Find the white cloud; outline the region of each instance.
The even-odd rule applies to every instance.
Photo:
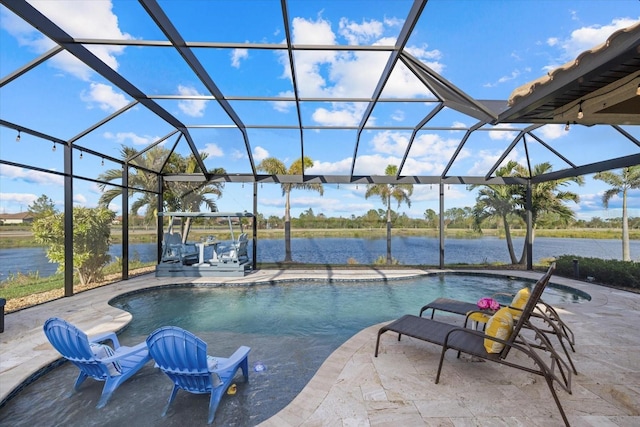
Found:
[[[87,207],[87,200],[85,196],[77,193],[73,195],[73,201],[74,205],[77,205],[83,207]]]
[[[16,180],[31,184],[43,185],[60,186],[64,186],[64,178],[59,175],[38,171],[29,170],[9,165],[0,164],[0,176],[12,180]]]
[[[560,49],[560,53],[556,62],[548,65],[543,68],[547,71],[553,70],[567,61],[572,61],[583,52],[591,49],[603,43],[613,33],[621,29],[635,24],[640,17],[636,19],[628,18],[623,18],[613,19],[608,25],[596,25],[579,28],[571,32],[570,36],[565,39],[554,37],[547,38],[547,45]]]
[[[121,93],[114,92],[114,87],[112,86],[100,83],[90,83],[88,91],[82,91],[80,97],[82,101],[89,103],[89,108],[92,108],[92,104],[97,104],[99,108],[105,111],[114,112],[128,104],[126,97]]]
[[[299,51],[295,53],[295,60],[299,94],[303,97],[321,97],[370,98],[388,61],[389,52]],[[375,45],[394,45],[396,41],[394,37],[385,36],[385,32],[402,22],[394,18],[388,18],[383,21],[370,20],[357,23],[344,18],[339,21],[337,34],[333,31],[331,22],[321,17],[311,20],[298,17],[292,20],[293,44],[312,44],[335,45],[339,35],[351,44],[369,43]],[[431,92],[399,61],[385,86],[383,97],[401,97],[428,96]],[[317,110],[312,118],[325,125],[343,125],[347,123],[360,123],[355,117],[355,112],[362,111],[362,106],[336,108],[331,111],[325,108]],[[442,55],[438,50],[428,50],[426,45],[420,46],[407,46],[406,50],[438,72],[442,71],[444,67],[439,61]],[[285,53],[279,53],[279,60],[283,68],[282,78],[291,78],[288,58]],[[273,103],[274,109],[283,112],[289,111],[292,105],[283,103]],[[281,92],[279,96],[292,96],[291,92]],[[398,120],[397,114],[393,119]]]
[[[392,117],[392,120],[400,122],[405,120],[405,115],[404,111],[400,110],[395,110],[392,114],[391,119]]]
[[[314,161],[314,164],[311,168],[307,169],[307,173],[312,174],[324,174],[328,175],[335,174],[333,175],[349,174],[352,162],[352,157],[340,160],[336,162],[328,162]]]
[[[512,128],[513,126],[509,124],[498,124],[491,129],[496,129],[488,132],[490,139],[494,140],[498,140],[511,141],[517,136],[517,132],[513,131],[501,130],[499,129]]]
[[[203,150],[200,151],[207,153],[209,157],[210,158],[217,157],[221,157],[225,156],[223,151],[217,144],[213,143],[209,143],[207,144],[206,144]]]
[[[500,151],[479,150],[474,157],[478,159],[470,169],[468,173],[470,175],[484,175],[492,168],[504,152]],[[511,160],[521,163],[524,163],[518,158],[519,152],[515,149],[510,152],[510,153],[503,161],[500,166]]]
[[[521,72],[520,70],[512,70],[511,74],[500,77],[496,82],[492,83],[487,83],[482,86],[486,87],[495,87],[499,85],[516,79],[520,76]]]
[[[231,59],[231,65],[235,68],[239,68],[241,60],[246,59],[247,59],[249,55],[248,53],[248,49],[235,49],[230,53]]]
[[[384,131],[376,134],[372,139],[370,144],[375,152],[386,154],[390,154],[402,157],[406,150],[409,140],[410,133],[403,133],[388,131]]]
[[[253,151],[253,157],[255,161],[259,162],[269,157],[269,152],[265,149],[259,146],[256,146]]]
[[[202,117],[206,108],[207,101],[203,100],[181,100],[178,104],[179,109],[185,114],[191,117]],[[183,96],[201,96],[195,88],[179,85],[178,88],[178,93]]]
[[[346,18],[341,18],[339,24],[339,32],[343,37],[347,39],[350,45],[359,45],[368,43],[378,37],[383,33],[383,23],[375,20],[365,21],[364,19],[361,24],[351,21]]]
[[[104,139],[113,140],[120,144],[124,144],[128,141],[135,145],[148,145],[160,139],[160,137],[156,136],[151,136],[147,135],[143,136],[140,136],[132,132],[119,132],[115,134],[110,132],[105,132],[103,135]]]
[[[31,0],[30,3],[73,37],[80,38],[131,39],[130,35],[120,30],[117,16],[113,13],[111,1],[97,1],[85,2],[69,1],[65,2],[44,0]],[[38,54],[43,53],[53,47],[54,43],[30,26],[13,22],[20,19],[10,16],[10,22],[3,22],[3,26],[23,45],[28,46]],[[88,80],[94,72],[69,53],[64,52],[52,58],[51,63],[55,67],[71,74],[83,80]],[[117,71],[119,65],[116,57],[123,53],[125,48],[120,46],[95,45],[86,47],[110,67]],[[2,17],[3,21],[11,15],[5,13]]]
[[[13,204],[18,204],[22,206],[22,210],[26,211],[27,207],[33,203],[39,197],[34,194],[26,193],[4,193],[0,192],[0,204],[4,205]]]
[[[247,158],[247,156],[245,153],[245,152],[235,149],[234,149],[230,155],[233,160],[238,160]]]
[[[355,126],[359,124],[361,120],[365,107],[363,104],[346,103],[339,106],[335,105],[333,110],[330,111],[324,108],[317,108],[312,115],[313,119],[317,124],[339,126]]]
[[[535,133],[539,133],[543,140],[554,140],[563,137],[567,136],[569,134],[564,129],[564,125],[558,124],[548,124],[533,132]]]

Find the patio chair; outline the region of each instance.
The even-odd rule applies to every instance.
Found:
[[[231,243],[231,245],[219,247],[218,260],[224,262],[230,262],[242,264],[249,261],[248,254],[248,237],[247,233],[241,233],[236,241]]]
[[[199,251],[194,243],[184,242],[183,244],[181,233],[164,233],[163,242],[162,259],[161,257],[162,262],[179,262],[186,265],[190,265],[198,262],[199,258]]]
[[[84,380],[90,377],[96,380],[105,382],[101,396],[96,407],[100,408],[104,407],[115,390],[123,383],[143,367],[150,359],[145,342],[141,343],[133,347],[121,346],[115,333],[109,332],[88,338],[86,334],[76,327],[63,319],[53,317],[47,320],[44,325],[44,332],[49,341],[58,352],[66,359],[70,361],[80,369],[80,373],[74,385],[74,390],[78,391]],[[102,343],[110,340],[114,348]]]
[[[575,337],[573,332],[566,323],[561,320],[559,315],[555,309],[540,298],[537,302],[533,311],[531,317],[539,319],[547,326],[543,329],[538,324],[538,330],[547,335],[555,335],[573,371],[577,376],[577,371],[570,354],[565,344],[565,340],[569,345],[572,352],[575,352]],[[431,310],[431,319],[433,319],[436,311],[442,311],[466,316],[464,325],[467,326],[469,322],[480,323],[486,324],[492,314],[486,311],[479,310],[476,303],[462,301],[445,298],[438,298],[422,307],[418,316],[422,317],[424,312]],[[523,308],[529,297],[529,292],[527,287],[519,291],[515,294],[501,293],[492,294],[492,298],[496,298],[500,296],[513,298],[509,305],[501,305],[501,307],[508,307],[513,316],[514,320],[518,319]],[[526,329],[527,324],[523,325]]]
[[[389,331],[398,333],[398,341],[404,335],[442,346],[441,354],[435,382],[438,384],[447,350],[452,349],[458,351],[458,357],[463,353],[518,369],[544,377],[564,422],[568,426],[568,421],[554,387],[554,382],[567,392],[571,394],[571,371],[566,363],[553,348],[545,335],[529,322],[535,306],[555,269],[555,263],[536,284],[518,320],[514,326],[511,313],[505,308],[499,310],[488,323],[486,331],[479,331],[413,315],[406,315],[379,329],[374,356],[378,356],[381,335]],[[535,351],[530,342],[522,336],[521,331],[525,324],[535,333],[535,339],[539,340],[550,360],[548,365],[539,353]],[[521,352],[531,360],[534,364],[522,364],[507,357],[511,350]],[[480,367],[484,364],[475,364]]]
[[[196,394],[210,394],[208,421],[209,425],[213,422],[217,408],[222,397],[231,384],[238,369],[242,370],[244,380],[248,382],[248,355],[250,348],[242,345],[228,358],[207,356],[207,344],[202,340],[190,332],[175,326],[167,326],[156,330],[146,340],[149,351],[157,366],[162,371],[173,381],[174,386],[161,416],[165,416],[179,389]]]

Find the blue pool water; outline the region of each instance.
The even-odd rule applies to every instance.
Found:
[[[111,304],[133,313],[133,320],[119,336],[123,344],[135,344],[145,339],[147,335],[160,326],[175,325],[190,330],[208,343],[210,355],[228,356],[240,345],[251,346],[249,383],[237,383],[237,395],[224,397],[217,412],[214,425],[235,426],[255,425],[269,418],[287,405],[304,387],[329,355],[350,337],[366,327],[411,313],[417,314],[423,305],[439,297],[444,297],[474,301],[497,292],[515,292],[525,286],[532,286],[532,281],[477,275],[449,274],[390,281],[346,282],[301,282],[270,285],[183,287],[171,287],[151,290],[116,298]],[[149,364],[118,390],[103,411],[94,408],[102,385],[84,385],[81,392],[57,404],[51,401],[51,389],[58,389],[60,398],[71,389],[77,370],[68,363],[43,376],[0,410],[0,424],[14,425],[27,424],[41,413],[42,419],[51,419],[53,411],[57,423],[68,425],[150,425],[177,426],[206,424],[207,397],[180,393],[167,417],[163,420],[160,415],[171,388],[171,382]],[[549,287],[543,297],[551,305],[579,303],[589,296]]]

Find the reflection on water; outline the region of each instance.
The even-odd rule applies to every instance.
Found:
[[[259,360],[267,368],[260,372],[250,369],[249,383],[237,383],[238,391],[236,395],[224,397],[217,412],[215,426],[250,426],[265,420],[286,406],[305,386],[326,358],[352,335],[369,326],[396,318],[407,313],[418,313],[421,306],[436,298],[444,297],[474,301],[497,292],[514,293],[522,287],[532,285],[531,281],[490,276],[450,274],[399,280],[364,282],[306,282],[290,284],[225,287],[181,287],[158,289],[118,298],[112,304],[133,313],[133,321],[119,336],[123,344],[132,345],[142,341],[159,326],[175,325],[194,332],[208,343],[209,353],[221,356],[229,356],[241,345],[250,346],[249,364],[252,369]],[[67,364],[49,373],[29,386],[0,411],[0,425],[27,425],[36,420],[55,420],[55,424],[81,426],[105,425],[166,426],[206,425],[208,398],[180,392],[165,420],[160,415],[172,386],[170,381],[149,364],[116,391],[108,405],[101,410],[94,409],[103,385],[87,379],[78,394],[66,399],[78,371],[74,366]],[[544,299],[553,305],[585,301],[578,294],[547,288]]]

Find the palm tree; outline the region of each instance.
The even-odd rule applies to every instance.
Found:
[[[131,204],[131,213],[137,215],[138,211],[145,206],[147,206],[145,219],[150,222],[155,222],[157,213],[155,209],[156,197],[155,193],[158,187],[157,175],[134,167],[128,178],[129,188],[129,199],[138,193],[141,197]],[[135,164],[150,170],[155,170],[159,171],[169,154],[170,150],[157,146],[136,157]],[[110,187],[107,190],[107,184],[99,183],[98,186],[103,192],[99,200],[99,205],[106,207],[116,198],[122,195],[122,190],[117,187]],[[121,181],[123,177],[123,168],[117,168],[115,169],[110,169],[99,175],[98,179],[105,182]],[[129,159],[138,154],[137,150],[131,147],[122,146],[120,153],[122,159]]]
[[[368,184],[366,189],[365,198],[375,195],[380,196],[382,203],[387,209],[386,213],[387,249],[386,257],[388,265],[392,263],[391,250],[391,198],[396,200],[399,208],[402,202],[405,202],[409,208],[411,205],[410,197],[413,192],[413,184]],[[388,165],[385,170],[385,175],[391,176],[395,176],[398,170],[396,165]]]
[[[290,183],[281,183],[283,197],[285,195],[285,216],[284,220],[285,238],[285,262],[292,262],[291,248],[290,211],[290,194],[292,189],[300,189],[317,191],[323,196],[323,186],[319,183],[300,183],[296,184]],[[266,172],[271,175],[302,175],[304,169],[309,168],[313,166],[313,160],[305,155],[304,159],[301,158],[294,161],[287,170],[283,162],[278,159],[272,157],[266,158],[259,163],[257,167],[258,170]]]
[[[594,179],[601,180],[613,187],[604,192],[602,200],[604,207],[608,208],[609,201],[612,197],[622,193],[622,241],[623,245],[622,252],[622,257],[624,261],[631,261],[629,242],[629,231],[627,207],[627,195],[629,190],[640,188],[640,165],[623,168],[619,174],[609,171],[601,172],[594,174]]]
[[[481,222],[488,218],[493,217],[501,219],[503,226],[509,254],[512,264],[517,264],[518,260],[515,254],[510,228],[509,219],[514,213],[516,205],[516,187],[512,185],[492,185],[484,185],[479,191],[476,200],[476,204],[473,209],[474,222],[474,228],[481,230]],[[506,165],[496,170],[496,175],[502,177],[511,175],[516,167],[518,162],[513,161],[509,161]],[[477,185],[470,185],[469,189],[477,188]]]
[[[552,214],[558,217],[562,221],[566,223],[575,218],[575,212],[564,203],[570,201],[576,203],[580,202],[578,194],[568,191],[561,191],[560,188],[568,185],[573,182],[583,186],[585,179],[581,176],[542,182],[531,185],[532,193],[531,197],[532,201],[531,211],[532,219],[532,228],[531,243],[535,237],[535,230],[538,219],[542,214]],[[526,188],[520,187],[520,191],[516,202],[519,207],[518,212],[523,220],[526,221],[527,212],[526,209]],[[549,162],[544,162],[534,166],[531,172],[531,177],[545,174],[551,172],[553,168]],[[523,166],[518,164],[514,170],[514,176],[530,178],[528,169]],[[527,256],[527,244],[525,243],[520,261],[520,265],[524,263]],[[525,241],[526,242],[529,236],[527,235]]]
[[[202,204],[211,212],[216,212],[218,209],[216,202],[207,196],[212,195],[219,199],[222,195],[222,189],[224,189],[224,182],[215,182],[203,183],[183,181],[168,183],[165,189],[165,203],[170,211],[199,212]],[[200,169],[194,155],[184,158],[180,156],[177,160],[177,168],[183,173],[190,174],[199,173]],[[182,228],[182,232],[183,244],[186,240],[192,223],[192,217],[187,217]],[[225,168],[215,168],[208,172],[218,175],[226,173]],[[208,153],[204,152],[199,154],[203,161],[208,157]]]
[[[219,198],[222,194],[224,183],[212,183],[176,182],[164,187],[164,204],[169,210],[198,212],[203,203],[210,211],[217,211],[216,202],[206,196],[212,194]],[[131,204],[131,213],[135,215],[142,208],[147,206],[145,217],[148,220],[157,221],[156,198],[155,192],[158,187],[157,175],[134,167],[129,176],[129,198],[137,193],[141,196]],[[198,173],[200,170],[193,155],[185,158],[164,148],[157,146],[136,157],[135,164],[151,170],[159,170],[164,165],[163,172],[178,173]],[[105,191],[107,184],[98,184],[103,191],[99,201],[100,206],[106,206],[123,192],[118,188],[112,188]],[[97,178],[104,181],[118,181],[122,179],[122,169],[109,169]],[[133,148],[123,146],[121,150],[121,156],[125,159],[135,156],[139,152]],[[185,223],[182,232],[183,239],[186,239],[190,225],[190,217]],[[218,168],[210,171],[214,173],[225,173],[224,169]],[[207,157],[207,153],[200,153],[203,160]]]
[[[479,192],[474,209],[474,215],[477,228],[486,217],[497,217],[502,219],[510,257],[512,264],[523,264],[527,257],[527,235],[520,260],[516,258],[509,227],[509,218],[515,214],[526,222],[527,213],[526,194],[526,187],[519,185],[485,185]],[[579,196],[572,192],[560,191],[559,187],[567,186],[571,181],[582,185],[585,180],[581,177],[575,177],[532,184],[532,205],[531,209],[532,221],[532,229],[531,242],[534,240],[537,221],[542,214],[552,214],[566,223],[576,214],[564,203],[568,201],[579,202]],[[496,170],[496,175],[505,177],[510,176],[529,178],[529,169],[513,161],[509,161],[506,165]],[[534,166],[531,172],[531,177],[551,172],[552,168],[551,163],[545,162]]]

